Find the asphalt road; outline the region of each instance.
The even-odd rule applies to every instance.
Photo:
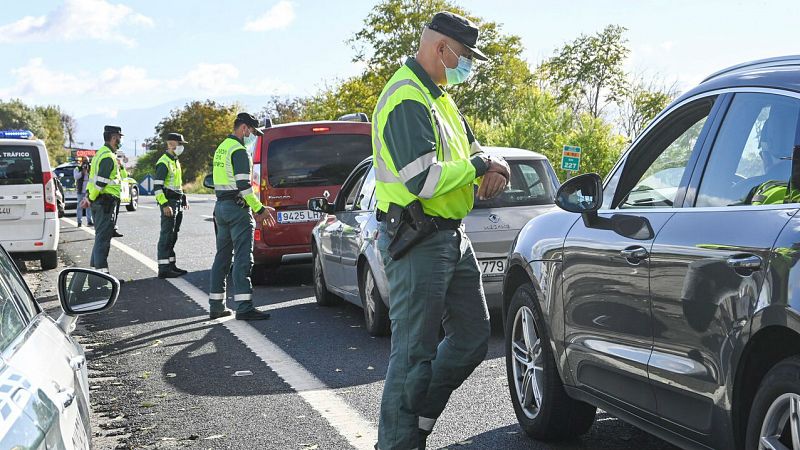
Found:
[[[111,273],[126,281],[117,304],[111,312],[84,318],[81,325],[90,349],[88,356],[93,374],[93,406],[100,422],[96,436],[105,448],[189,448],[344,449],[352,447],[327,419],[315,409],[225,326],[208,320],[205,310],[170,283],[156,278],[151,268],[113,246],[110,258]],[[364,331],[362,310],[349,304],[328,308],[317,307],[314,301],[310,265],[281,268],[272,285],[255,289],[255,306],[271,310],[272,320],[252,324],[261,339],[268,339],[324,384],[326,388],[375,427],[390,347],[388,338],[372,338]],[[519,429],[510,401],[506,380],[502,332],[499,322],[495,320],[488,356],[452,398],[429,441],[429,448],[495,449],[672,449],[668,444],[600,411],[589,434],[564,443],[542,443],[531,440]],[[191,272],[183,278],[206,293],[214,248],[213,228],[210,219],[214,203],[210,196],[190,196],[191,207],[186,213],[177,247],[178,265]],[[143,197],[138,212],[122,212],[119,222],[123,243],[155,261],[159,222],[158,209],[152,197]],[[64,265],[88,266],[93,236],[70,224],[70,216],[62,223],[60,253]],[[233,376],[237,371],[250,371],[253,375]],[[55,278],[44,272],[40,277]],[[33,275],[37,269],[29,263]]]

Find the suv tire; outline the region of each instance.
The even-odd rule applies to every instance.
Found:
[[[555,360],[544,320],[539,310],[534,289],[526,283],[518,288],[513,296],[506,319],[505,334],[506,364],[508,384],[514,410],[520,425],[527,435],[537,440],[552,441],[572,438],[586,433],[594,423],[596,407],[569,397],[564,389]]]
[[[313,275],[315,298],[318,305],[327,307],[336,305],[338,301],[337,297],[329,291],[328,291],[324,276],[321,257],[318,252],[313,252]]]
[[[761,438],[766,435],[772,436],[787,448],[798,448],[799,442],[792,443],[792,430],[789,422],[792,418],[792,407],[800,407],[800,356],[792,356],[781,361],[772,368],[761,381],[750,411],[747,428],[746,450],[759,450]]]
[[[57,251],[49,251],[44,253],[40,259],[40,263],[43,270],[51,270],[57,268],[58,263]]]
[[[368,333],[374,337],[387,336],[390,332],[390,328],[389,311],[378,289],[372,272],[369,264],[365,264],[359,276],[359,288],[365,320],[365,326]]]

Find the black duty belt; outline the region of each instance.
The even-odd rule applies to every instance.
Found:
[[[119,201],[119,198],[110,194],[99,194],[95,200],[95,201],[99,201],[100,203],[111,202],[115,202]]]
[[[432,220],[436,225],[439,230],[456,230],[460,228],[462,224],[462,221],[457,219],[448,219],[434,216],[426,215],[425,216]],[[376,220],[380,222],[384,221],[387,214],[380,209],[376,209]]]

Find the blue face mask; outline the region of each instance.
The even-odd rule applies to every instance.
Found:
[[[252,147],[255,143],[257,138],[255,134],[251,132],[251,134],[247,136],[244,138],[244,142],[246,147]]]
[[[445,68],[445,73],[448,85],[454,85],[462,83],[468,79],[472,70],[473,61],[463,56],[460,56],[453,51],[448,44],[447,48],[455,55],[458,56],[458,64],[456,68],[448,68],[440,58],[440,60]]]

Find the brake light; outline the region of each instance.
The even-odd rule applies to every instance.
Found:
[[[34,243],[34,246],[41,247],[39,246],[44,246],[44,243],[40,241],[38,241]]]
[[[261,241],[261,230],[257,228],[254,232],[254,240],[257,241]]]
[[[318,133],[319,132],[329,132],[331,128],[327,127],[314,127],[313,129],[312,127],[312,132]]]
[[[43,175],[44,203],[44,212],[57,212],[55,186],[55,181],[52,172],[44,172]]]

